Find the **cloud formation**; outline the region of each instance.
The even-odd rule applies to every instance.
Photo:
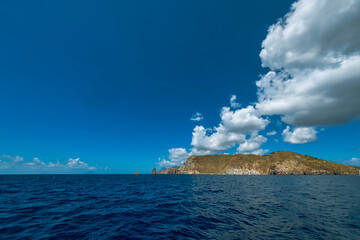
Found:
[[[88,164],[82,161],[81,162],[79,158],[74,159],[70,158],[69,158],[67,163],[67,167],[71,168],[72,169],[84,169],[93,170],[97,168],[94,167],[89,167]]]
[[[294,126],[326,126],[344,124],[359,117],[360,111],[360,79],[360,1],[346,0],[335,0],[331,1],[319,0],[302,0],[293,4],[291,12],[269,28],[269,32],[262,44],[263,49],[260,54],[263,66],[272,69],[256,83],[258,87],[258,102],[255,107],[262,115],[281,115],[284,122]]]
[[[16,162],[24,162],[24,158],[20,157],[21,156],[16,156],[14,157],[9,155],[3,154],[0,156],[0,158],[5,159],[6,159]]]
[[[351,120],[360,120],[360,1],[352,0],[300,0],[293,4],[290,12],[276,23],[269,27],[267,36],[263,42],[260,54],[263,67],[269,68],[268,73],[264,75],[256,82],[258,102],[239,109],[240,105],[236,101],[236,94],[230,97],[230,107],[223,107],[220,114],[221,120],[217,127],[209,128],[202,126],[196,126],[193,131],[191,144],[192,148],[189,154],[200,155],[224,152],[236,146],[238,152],[263,154],[267,151],[259,148],[268,140],[257,132],[265,129],[270,122],[269,117],[274,115],[281,116],[281,120],[288,125],[282,133],[283,141],[294,144],[302,144],[317,141],[317,135],[316,127],[345,124]],[[267,133],[268,136],[275,135],[274,131]]]
[[[78,158],[72,159],[74,158],[70,158],[64,163],[60,162],[54,163],[50,162],[46,163],[42,161],[38,158],[33,158],[32,161],[27,161],[23,158],[19,156],[14,157],[12,156],[4,154],[0,156],[0,169],[2,173],[62,173],[68,173],[85,171],[96,170],[96,167],[92,167]]]
[[[240,108],[241,106],[241,104],[237,102],[236,101],[237,97],[236,95],[232,95],[230,99],[230,104],[231,108]]]
[[[190,119],[192,121],[199,121],[203,120],[203,115],[200,113],[196,112]]]
[[[269,136],[273,136],[277,134],[277,132],[275,131],[270,131],[272,132],[268,132],[267,135]]]
[[[317,141],[317,135],[316,137],[317,131],[312,127],[301,127],[295,128],[293,129],[295,130],[291,131],[289,126],[287,126],[285,130],[284,130],[282,134],[285,142],[291,143],[294,144],[302,144],[306,143],[313,142]]]
[[[349,160],[349,164],[351,165],[360,166],[360,158],[353,158]]]
[[[236,145],[245,141],[245,136],[244,134],[228,131],[224,125],[220,124],[219,126],[214,128],[214,130],[210,129],[206,129],[202,126],[196,126],[193,131],[191,144],[193,147],[191,153],[194,155],[203,155],[212,154],[228,150]]]
[[[161,167],[171,167],[180,165],[186,161],[186,160],[190,155],[185,148],[173,148],[168,150],[169,152],[169,160],[163,157],[162,160],[160,157],[159,160],[158,165]]]
[[[191,144],[193,147],[191,153],[197,155],[211,154],[225,151],[233,147],[238,144],[244,143],[246,140],[246,134],[252,134],[261,130],[265,129],[270,120],[262,118],[257,115],[255,109],[251,106],[247,107],[233,111],[228,107],[223,107],[220,114],[221,120],[218,127],[214,127],[213,129],[206,129],[202,126],[196,126],[193,131]]]
[[[238,148],[237,147],[238,152],[248,154],[254,154],[261,155],[265,154],[268,150],[259,149],[263,143],[264,143],[268,140],[264,136],[260,135],[259,136],[257,132],[253,132],[250,138],[246,140],[244,141],[246,142],[241,143]]]
[[[220,113],[221,120],[218,126],[213,128],[206,128],[200,125],[197,126],[193,129],[191,145],[193,146],[189,152],[184,148],[173,148],[169,150],[169,160],[164,157],[159,159],[157,164],[161,167],[169,167],[181,165],[190,155],[204,155],[213,154],[226,151],[238,145],[238,152],[246,154],[264,154],[267,150],[258,149],[267,139],[257,133],[264,129],[270,121],[257,115],[256,110],[251,106],[236,110],[232,110],[228,107],[223,107]],[[245,137],[249,135],[249,140]]]

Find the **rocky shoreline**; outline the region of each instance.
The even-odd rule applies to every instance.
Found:
[[[185,163],[181,166],[169,168],[158,172],[151,172],[154,174],[213,174],[236,175],[355,175],[359,174],[359,168],[352,166],[336,163],[292,152],[284,151],[277,152],[274,152],[264,156],[239,154],[227,155],[222,154],[218,155],[192,156],[187,159]]]

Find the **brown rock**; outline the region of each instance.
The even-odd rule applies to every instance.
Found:
[[[225,174],[248,175],[339,175],[358,174],[360,170],[352,166],[345,165],[319,159],[309,156],[286,151],[280,151],[278,152],[274,152],[264,156],[239,154],[227,155],[223,154],[215,155],[193,156],[189,157],[185,163],[181,166],[164,169],[156,174]]]

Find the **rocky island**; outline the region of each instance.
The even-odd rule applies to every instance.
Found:
[[[354,175],[359,174],[359,169],[356,167],[332,162],[316,158],[309,156],[287,151],[277,151],[264,156],[256,155],[251,155],[237,154],[230,155],[224,154],[215,155],[193,156],[189,157],[183,165],[181,166],[165,169],[156,173],[157,174],[218,174],[241,175]]]

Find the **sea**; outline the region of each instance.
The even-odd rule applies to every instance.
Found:
[[[0,175],[0,239],[355,239],[360,240],[360,176],[252,176],[230,175]]]

